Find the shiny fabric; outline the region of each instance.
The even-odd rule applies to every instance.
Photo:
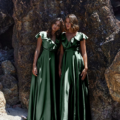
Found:
[[[84,62],[81,53],[79,52],[80,42],[80,41],[84,39],[88,39],[88,38],[84,33],[80,32],[78,32],[69,42],[67,39],[65,33],[63,33],[61,38],[63,47],[64,49],[64,53],[62,63],[62,73],[60,83],[60,120],[91,120],[91,116],[89,102],[89,97],[88,84],[89,86],[88,77],[88,73],[84,81],[81,80],[81,76],[80,75],[82,71],[84,68]]]
[[[55,42],[51,40],[51,39],[47,37],[47,33],[44,31],[38,32],[35,36],[37,39],[40,35],[42,39],[42,52],[37,61],[37,69],[38,75],[36,76],[35,77],[32,73],[31,82],[30,92],[29,103],[27,120],[57,120],[57,115],[56,98],[56,65],[55,67],[56,61],[56,52],[60,42],[59,41],[57,38]]]

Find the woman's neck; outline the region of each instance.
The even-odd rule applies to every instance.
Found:
[[[52,36],[56,35],[55,34],[55,31],[52,31]]]
[[[70,29],[66,32],[72,34],[74,32]]]

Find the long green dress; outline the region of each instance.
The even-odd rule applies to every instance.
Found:
[[[42,49],[43,49],[41,54],[38,58],[37,63],[37,69],[38,75],[36,76],[32,74],[30,92],[29,103],[27,120],[57,120],[56,100],[56,74],[57,70],[55,69],[56,59],[56,52],[60,42],[59,41],[57,38],[55,42],[51,40],[51,39],[47,37],[47,33],[46,31],[42,31],[38,33],[34,36],[37,38],[41,36],[42,40]]]
[[[64,53],[62,61],[62,73],[60,83],[60,120],[91,120],[91,116],[89,102],[89,97],[88,84],[89,86],[88,78],[88,74],[87,74],[85,79],[83,80],[81,80],[81,76],[80,75],[82,71],[84,68],[84,63],[83,58],[80,52],[79,53],[80,41],[82,41],[84,37],[84,39],[88,39],[88,38],[85,34],[81,32],[77,32],[77,34],[69,41],[67,40],[66,35],[64,32],[62,35],[62,39],[61,37],[63,47],[64,49]]]

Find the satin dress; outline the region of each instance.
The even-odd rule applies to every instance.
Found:
[[[84,40],[83,39],[83,37],[86,41],[88,38],[85,34],[81,32],[77,32],[77,34],[69,41],[68,41],[65,33],[62,33],[62,35],[61,39],[64,50],[64,53],[62,61],[62,68],[60,84],[60,120],[91,120],[90,106],[89,101],[89,94],[88,87],[89,83],[88,78],[88,73],[83,81],[81,78],[80,73],[81,75],[83,68],[84,70],[84,63],[83,58],[81,54],[79,49],[80,47],[80,41]]]
[[[58,71],[57,69],[56,71],[56,53],[59,46],[60,41],[57,39],[56,38],[55,42],[51,40],[52,39],[47,37],[47,32],[45,31],[41,31],[34,36],[37,38],[39,38],[41,35],[42,41],[42,52],[37,61],[37,69],[38,75],[36,76],[32,74],[30,92],[29,103],[27,120],[57,120],[57,114],[56,95],[56,75]]]

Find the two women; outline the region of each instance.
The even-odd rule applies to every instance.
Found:
[[[71,14],[66,17],[65,22],[65,31],[67,32],[62,32],[63,24],[62,19],[58,18],[53,21],[50,27],[51,28],[46,31],[42,31],[35,35],[37,39],[37,45],[34,56],[32,75],[31,86],[30,91],[29,104],[27,120],[71,120],[69,119],[76,120],[90,120],[90,113],[88,95],[88,79],[87,72],[88,68],[87,63],[86,42],[85,40],[89,38],[83,33],[77,31],[79,30],[78,21],[75,15]],[[56,61],[56,56],[57,50],[60,47],[59,72],[60,80],[60,94],[56,91],[56,83],[58,79],[58,76],[56,75],[58,71]],[[56,105],[56,95],[60,96],[60,103]],[[41,54],[39,58],[39,56],[41,48],[43,49]],[[82,54],[80,54],[79,50],[80,49]],[[56,109],[60,107],[60,110]]]

